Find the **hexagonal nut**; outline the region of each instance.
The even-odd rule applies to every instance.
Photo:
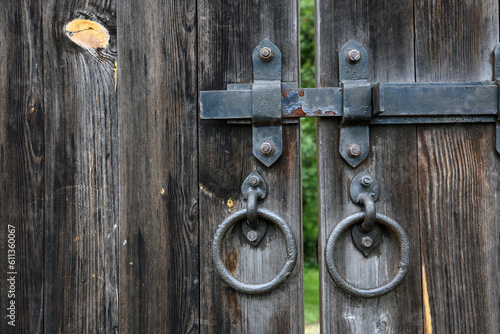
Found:
[[[271,49],[267,47],[265,47],[260,50],[260,56],[263,61],[267,62],[273,59],[273,53]]]

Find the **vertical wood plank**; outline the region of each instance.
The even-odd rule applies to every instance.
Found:
[[[252,152],[252,131],[250,126],[227,124],[223,121],[211,121],[201,120],[199,133],[200,161],[200,243],[201,283],[201,331],[205,333],[303,333],[303,305],[301,201],[299,129],[298,125],[283,125],[283,154],[272,167],[267,168],[254,158]],[[279,47],[283,55],[282,82],[299,82],[298,5],[297,1],[213,1],[203,0],[198,2],[199,42],[199,67],[198,84],[199,90],[225,89],[228,83],[252,82],[252,51],[262,39],[268,38]],[[286,220],[294,232],[300,255],[294,270],[282,286],[268,294],[252,296],[237,292],[225,284],[216,272],[211,255],[213,237],[218,226],[226,217],[248,205],[241,194],[241,183],[255,167],[268,185],[268,196],[257,205],[276,213]],[[263,283],[269,281],[282,269],[286,256],[283,235],[269,223],[268,231],[258,247],[253,247],[243,238],[239,224],[226,234],[223,254],[228,268],[239,280],[249,283]]]
[[[117,110],[115,92],[116,30],[115,1],[58,1],[51,0],[43,2],[43,17],[45,113],[45,197],[45,252],[44,331],[50,333],[118,332],[118,270],[117,256],[118,226],[117,209],[118,179]]]
[[[2,311],[0,326],[0,333],[37,333],[43,331],[43,260],[44,238],[44,110],[43,106],[42,71],[43,66],[41,22],[41,1],[5,1],[0,3],[0,171],[0,251],[1,261],[0,284],[1,288],[0,303]],[[8,257],[8,250],[15,251],[14,262],[7,263]],[[15,235],[9,237],[9,230]],[[15,308],[10,307],[13,300]],[[7,274],[12,271],[18,274]]]
[[[370,126],[370,156],[364,163],[353,169],[339,155],[339,123],[331,120],[318,120],[318,153],[320,222],[319,231],[319,247],[321,306],[321,329],[323,333],[422,333],[422,313],[420,263],[419,258],[418,197],[416,146],[416,126]],[[381,192],[375,207],[377,211],[394,219],[404,228],[410,241],[411,262],[406,279],[396,290],[380,298],[366,299],[351,297],[338,288],[330,277],[326,267],[324,255],[326,242],[329,235],[340,221],[352,214],[361,211],[362,207],[352,203],[348,188],[353,177],[362,170],[369,170],[380,184]],[[369,60],[369,82],[410,82],[414,80],[413,27],[413,4],[409,1],[380,0],[376,1],[329,1],[317,0],[317,85],[324,87],[338,86],[338,52],[348,40],[353,39],[360,43],[367,49]],[[342,238],[337,248],[339,253],[336,262],[344,277],[355,286],[367,288],[383,285],[392,279],[400,259],[398,243],[393,235],[385,231],[381,247],[366,259],[353,245],[348,231]]]
[[[496,333],[500,331],[500,297],[498,267],[500,263],[499,244],[498,205],[500,160],[494,146],[495,130],[493,125],[421,126],[418,131],[420,214],[422,242],[422,264],[425,269],[426,287],[424,294],[427,299],[425,317],[427,332],[444,333]],[[497,1],[432,2],[420,0],[416,2],[416,81],[455,81],[492,80],[491,52],[499,40],[499,10]]]
[[[197,129],[196,1],[141,1],[129,0],[120,2],[118,9],[118,22],[119,58],[118,69],[120,166],[120,332],[125,333],[199,333],[199,287]]]

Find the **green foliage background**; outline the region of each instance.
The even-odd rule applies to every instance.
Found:
[[[316,140],[316,122],[314,118],[301,118],[301,141],[302,163],[303,210],[304,258],[306,267],[317,267],[316,252],[316,244],[318,229],[317,186]],[[306,88],[311,88],[315,87],[315,82],[314,23],[314,0],[300,0],[300,7],[301,75],[301,87]]]

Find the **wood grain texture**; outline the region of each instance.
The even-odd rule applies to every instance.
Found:
[[[45,195],[45,248],[44,331],[48,333],[87,333],[96,332],[103,333],[118,332],[118,263],[117,254],[118,232],[118,160],[117,111],[114,74],[116,47],[116,21],[114,1],[95,1],[91,2],[75,1],[43,1],[44,76],[45,106]],[[65,28],[66,24],[76,19],[85,19],[94,21],[106,28],[110,36],[109,44],[104,48],[87,48],[76,44],[69,37]]]
[[[0,303],[2,310],[0,321],[0,333],[37,333],[43,331],[43,261],[44,239],[44,116],[42,78],[43,74],[42,53],[41,1],[0,2],[0,195],[0,253],[1,259],[0,284],[1,288]],[[12,271],[7,264],[8,236],[8,224],[15,228],[15,263]],[[15,301],[15,327],[8,325],[7,308],[11,300]],[[11,286],[7,282],[7,272],[17,272],[15,276],[15,298],[7,298]]]
[[[283,127],[283,155],[272,167],[267,168],[254,158],[252,152],[252,131],[250,126],[227,124],[223,121],[204,121],[200,122],[199,140],[200,166],[200,244],[201,310],[200,330],[204,333],[303,333],[302,233],[301,220],[300,145],[299,129],[297,125],[287,125]],[[252,51],[262,39],[268,38],[280,48],[283,56],[282,81],[299,82],[298,31],[298,3],[294,1],[222,1],[198,1],[199,44],[199,65],[198,84],[199,90],[225,89],[228,83],[252,82]],[[257,296],[250,296],[237,292],[225,284],[216,272],[211,255],[213,237],[218,225],[232,213],[247,206],[240,189],[243,181],[255,167],[268,185],[268,196],[258,206],[273,211],[285,219],[293,229],[300,255],[294,270],[282,286],[268,294]],[[228,232],[225,239],[223,256],[230,271],[240,280],[250,283],[266,282],[272,279],[281,269],[286,257],[283,235],[269,223],[268,231],[263,241],[255,249],[243,238],[239,224]]]
[[[320,222],[319,231],[319,248],[322,333],[417,333],[423,331],[419,247],[418,209],[417,155],[416,126],[370,126],[370,155],[366,161],[354,169],[344,162],[338,152],[339,142],[338,122],[329,120],[318,120],[318,154]],[[361,211],[361,207],[351,201],[348,188],[352,179],[361,170],[369,170],[380,184],[381,192],[375,207],[377,211],[394,219],[404,228],[410,241],[411,262],[406,279],[396,290],[383,297],[372,299],[362,299],[349,296],[336,286],[330,277],[325,264],[324,254],[327,238],[339,222],[351,214]],[[355,3],[350,1],[316,1],[317,11],[317,85],[323,87],[334,87],[339,85],[338,64],[338,52],[348,40],[353,39],[362,44],[367,50],[369,59],[369,82],[412,82],[414,78],[413,35],[413,6],[411,2],[391,1],[364,1]],[[369,288],[385,284],[394,276],[400,258],[398,244],[394,236],[386,231],[380,248],[366,259],[352,244],[350,232],[346,233],[337,248],[339,254],[336,263],[346,279],[357,287]]]
[[[120,333],[198,333],[199,327],[198,176],[196,42],[197,33],[196,16],[196,1],[141,1],[129,0],[120,2],[118,9],[118,40],[119,50],[118,77],[120,160]]]
[[[499,174],[497,166],[500,162],[494,151],[494,127],[482,125],[458,125],[451,127],[422,127],[419,131],[419,173],[421,209],[420,213],[422,240],[422,259],[426,270],[429,304],[429,312],[427,320],[435,333],[494,333],[499,331],[499,308],[498,301],[500,297],[498,267],[499,263],[499,231],[497,214],[498,210]]]
[[[429,329],[436,333],[496,333],[500,331],[500,299],[498,267],[500,263],[499,225],[498,221],[499,207],[498,203],[500,159],[494,148],[495,134],[494,125],[421,126],[418,131],[419,161],[419,192],[422,247],[422,263],[425,267],[429,302],[426,320]],[[438,4],[430,1],[416,1],[416,81],[455,81],[492,80],[491,52],[499,40],[498,1],[466,1],[460,2],[446,1]]]

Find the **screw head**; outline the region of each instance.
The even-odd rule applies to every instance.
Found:
[[[353,49],[348,52],[348,60],[353,63],[356,63],[360,61],[361,59],[361,54],[359,50]]]
[[[267,62],[273,59],[273,53],[271,49],[267,47],[265,47],[260,50],[260,56],[263,61]]]
[[[364,176],[361,181],[361,185],[365,187],[369,187],[373,182],[373,179],[369,176]]]
[[[254,187],[259,185],[260,181],[258,177],[254,176],[252,176],[249,181],[250,186],[253,186]]]
[[[261,144],[260,149],[261,153],[265,156],[269,156],[273,154],[274,150],[274,145],[271,143],[266,141]]]
[[[252,230],[247,233],[246,238],[251,242],[253,242],[257,240],[258,236],[257,232]]]
[[[363,237],[361,243],[364,246],[362,247],[368,248],[372,246],[373,242],[373,240],[369,237]]]
[[[348,154],[353,157],[357,157],[361,155],[362,151],[360,145],[356,144],[351,144],[348,148]]]

